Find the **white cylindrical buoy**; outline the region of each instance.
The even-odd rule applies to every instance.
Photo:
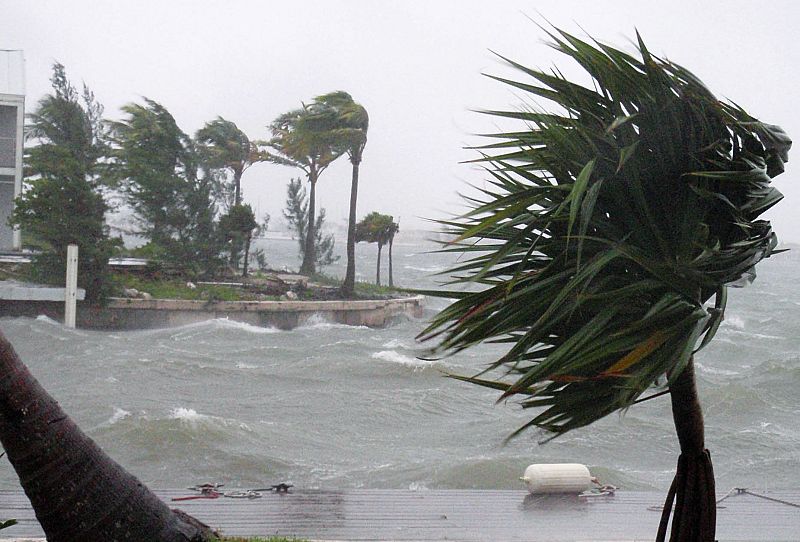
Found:
[[[524,481],[530,493],[535,494],[547,494],[562,493],[577,494],[590,489],[592,482],[592,477],[586,465],[571,463],[562,464],[533,464],[527,467],[521,480]]]

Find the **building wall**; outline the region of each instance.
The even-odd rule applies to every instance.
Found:
[[[21,96],[0,95],[0,250],[10,250],[18,247],[19,234],[15,235],[13,230],[8,223],[8,219],[13,211],[14,198],[20,193],[22,172],[22,123],[24,103]]]

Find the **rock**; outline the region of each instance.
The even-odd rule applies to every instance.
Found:
[[[294,301],[298,299],[298,297],[296,293],[290,290],[286,292],[285,297],[288,299],[286,300]]]
[[[140,298],[143,299],[148,300],[152,299],[152,295],[150,293],[146,292],[140,292]]]
[[[193,290],[197,288],[196,284],[194,284],[194,283],[190,281],[186,283],[186,287]]]
[[[130,298],[135,298],[139,297],[140,294],[138,290],[134,288],[124,288],[123,291],[124,296]]]

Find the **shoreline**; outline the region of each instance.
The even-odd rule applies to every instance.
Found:
[[[422,317],[425,296],[414,296],[367,300],[297,301],[212,301],[161,299],[110,298],[105,307],[93,307],[79,303],[77,311],[77,327],[84,329],[115,330],[133,330],[175,327],[215,319],[225,318],[259,327],[269,327],[288,330],[301,326],[313,317],[320,317],[330,322],[348,325],[378,328],[387,326],[396,316]],[[63,321],[65,303],[50,301],[17,301],[3,301],[0,305],[0,317],[34,317],[43,315],[58,321]]]

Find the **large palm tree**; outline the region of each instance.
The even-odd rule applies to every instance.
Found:
[[[315,270],[316,185],[322,172],[337,158],[343,153],[342,149],[333,145],[325,126],[309,107],[303,107],[284,113],[274,120],[269,127],[273,137],[265,143],[269,148],[269,160],[275,163],[299,168],[305,173],[310,186],[308,206],[308,226],[306,230],[305,249],[300,270],[302,274],[313,274]]]
[[[659,382],[662,394],[669,393],[681,452],[676,476],[669,493],[658,538],[664,540],[674,497],[678,500],[672,520],[671,541],[714,541],[715,518],[714,481],[710,457],[704,442],[702,414],[695,384],[693,357],[711,340],[724,315],[727,285],[753,275],[753,265],[772,254],[777,242],[769,222],[756,218],[783,197],[769,182],[782,171],[791,142],[780,128],[757,121],[737,105],[719,101],[691,72],[676,64],[653,56],[639,38],[639,58],[600,43],[590,43],[558,30],[550,32],[553,47],[573,60],[591,76],[593,87],[568,82],[557,69],[547,73],[507,61],[529,79],[525,81],[493,78],[556,105],[552,113],[531,105],[517,111],[487,111],[492,115],[525,123],[521,130],[495,134],[496,142],[481,148],[492,179],[469,213],[444,224],[456,237],[447,249],[474,255],[453,269],[456,281],[481,285],[480,291],[439,292],[457,300],[437,316],[422,337],[440,337],[439,351],[457,351],[488,339],[509,344],[509,351],[486,369],[502,371],[501,378],[456,377],[501,391],[500,400],[521,395],[523,407],[537,409],[531,421],[512,435],[535,425],[556,436],[589,424],[613,412],[630,407]]]
[[[232,176],[231,181],[233,189],[233,201],[225,201],[227,208],[241,204],[241,179],[244,171],[254,164],[266,160],[266,154],[260,151],[257,145],[249,139],[245,133],[234,123],[221,117],[206,123],[204,127],[197,131],[195,140],[200,146],[206,167],[211,170],[228,170]]]
[[[138,480],[110,458],[88,437],[74,423],[28,371],[4,336],[0,332],[0,442],[19,477],[20,482],[34,509],[37,518],[50,542],[106,541],[119,540],[151,540],[161,542],[200,542],[214,539],[209,528],[181,511],[173,511]]]
[[[334,145],[343,149],[347,154],[352,166],[352,170],[348,226],[346,274],[341,288],[344,295],[348,297],[354,295],[355,277],[355,255],[357,198],[360,166],[367,139],[367,135],[369,124],[369,117],[365,108],[360,104],[354,101],[351,95],[343,91],[336,91],[316,97],[312,107],[318,118],[325,119],[325,128]]]

